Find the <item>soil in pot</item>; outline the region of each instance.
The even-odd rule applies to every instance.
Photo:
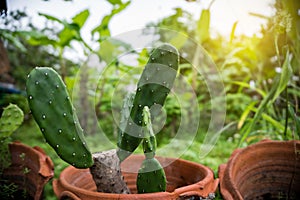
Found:
[[[277,141],[265,140],[263,141],[245,148],[236,150],[231,156],[228,163],[219,167],[220,189],[222,195],[224,199],[232,200],[269,199],[288,199],[293,200],[300,199],[300,141],[291,141],[285,142]]]

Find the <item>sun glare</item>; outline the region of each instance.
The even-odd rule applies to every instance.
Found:
[[[233,0],[225,0],[223,1],[216,1],[211,8],[211,26],[215,29],[220,33],[224,35],[229,35],[235,22],[237,22],[236,30],[235,34],[243,34],[248,36],[252,36],[254,34],[258,34],[262,24],[263,25],[268,21],[263,17],[270,17],[274,12],[270,6],[273,0],[260,1],[260,0],[245,1]]]

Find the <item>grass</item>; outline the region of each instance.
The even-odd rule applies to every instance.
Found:
[[[187,141],[178,140],[174,142],[172,147],[167,149],[165,153],[171,155],[177,152],[179,147],[187,147],[184,152],[180,156],[180,158],[203,164],[204,165],[210,167],[214,172],[217,177],[218,166],[223,163],[226,163],[232,152],[237,146],[237,142],[228,141],[224,137],[220,137],[216,144],[209,154],[203,158],[200,159],[199,154],[201,143],[198,141],[194,140],[192,144],[187,145]],[[20,141],[30,146],[40,146],[49,155],[53,162],[55,167],[55,171],[54,178],[58,178],[60,173],[68,164],[60,159],[55,152],[45,141],[40,130],[34,120],[28,120],[13,134],[12,139]],[[87,142],[89,145],[91,151],[94,152],[115,148],[114,144],[106,142],[104,144],[99,141],[103,141],[101,134],[91,136],[87,136]],[[56,198],[52,189],[52,180],[46,186],[44,192],[44,199],[48,199],[51,200]],[[163,153],[164,148],[162,143],[161,152]],[[136,152],[141,153],[141,148]],[[167,145],[168,140],[163,142]],[[101,146],[98,144],[101,143]]]

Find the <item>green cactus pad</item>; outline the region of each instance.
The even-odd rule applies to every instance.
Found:
[[[58,73],[51,68],[43,67],[34,68],[29,75],[26,83],[26,87],[29,105],[33,116],[40,128],[46,140],[61,158],[70,164],[78,168],[87,168],[93,165],[93,161],[92,156],[86,144],[83,131],[80,125],[66,88],[66,87]]]
[[[146,105],[143,110],[143,122],[145,126],[144,126],[143,130],[145,137],[143,140],[143,150],[145,155],[147,159],[154,158],[156,151],[157,144],[156,142],[156,138],[153,131],[151,120],[151,116],[149,108]]]
[[[133,101],[133,106],[130,113],[130,118],[127,123],[124,133],[122,133],[122,139],[118,143],[118,155],[121,161],[122,161],[132,153],[139,145],[144,137],[142,129],[143,124],[142,123],[143,119],[142,115],[144,106],[148,106],[151,110],[151,106],[158,104],[158,105],[163,106],[166,98],[169,93],[174,81],[177,74],[178,67],[179,63],[179,54],[176,48],[169,44],[164,44],[153,50],[151,54],[148,62],[145,67],[143,72],[137,85],[137,89],[136,94]],[[151,113],[152,117],[155,117],[155,113]]]
[[[135,93],[128,93],[123,101],[122,109],[121,110],[121,117],[119,126],[118,135],[118,142],[122,142],[121,141],[124,135],[124,131],[126,127],[128,120],[130,116],[130,112],[133,102],[133,98],[134,100]]]
[[[0,119],[0,138],[4,138],[8,137],[22,124],[24,117],[23,111],[16,105],[12,104],[9,104],[8,106],[4,108],[4,110]]]
[[[166,178],[165,173],[162,167],[157,159],[153,158],[149,159],[147,159],[143,160],[141,167],[138,173],[137,179],[137,183],[136,181],[138,193],[147,193],[158,192],[162,192],[166,191]]]

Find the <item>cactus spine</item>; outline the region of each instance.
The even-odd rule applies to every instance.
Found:
[[[70,164],[78,168],[85,168],[90,167],[93,163],[92,156],[88,148],[84,139],[84,134],[77,117],[69,96],[65,85],[59,75],[52,68],[42,67],[34,68],[29,75],[26,84],[26,90],[27,92],[29,105],[33,116],[40,128],[46,140],[61,158]]]
[[[143,122],[145,126],[143,129],[145,137],[143,140],[143,148],[145,156],[145,159],[143,160],[141,168],[139,170],[136,183],[138,192],[139,193],[161,192],[166,190],[166,177],[163,168],[155,157],[156,145],[156,139],[152,129],[151,118],[149,109],[146,105],[143,110]]]
[[[177,73],[179,61],[179,54],[176,48],[168,44],[163,44],[157,48],[152,52],[138,83],[137,86],[136,94],[133,101],[133,106],[130,113],[130,117],[128,120],[124,131],[120,132],[121,138],[118,142],[118,147],[119,147],[117,152],[120,159],[122,161],[128,157],[138,146],[144,137],[142,131],[142,115],[143,109],[146,105],[150,108],[154,105],[158,105],[163,106],[166,98],[169,93],[175,79]],[[152,117],[155,117],[155,115],[152,111]]]

